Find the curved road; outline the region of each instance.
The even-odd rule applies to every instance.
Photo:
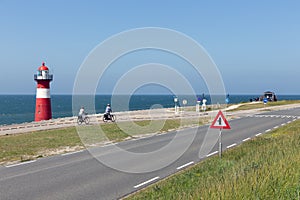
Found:
[[[218,130],[214,131],[207,135],[208,126],[196,128],[190,128],[183,130],[124,142],[117,144],[120,148],[125,149],[131,152],[145,153],[160,149],[171,142],[177,134],[177,140],[170,151],[166,152],[155,158],[146,160],[131,160],[125,157],[120,156],[119,152],[109,145],[92,149],[93,153],[99,158],[111,159],[112,163],[132,169],[139,168],[142,166],[155,166],[170,157],[185,145],[185,141],[193,137],[193,133],[197,131],[196,137],[193,140],[193,142],[180,158],[166,167],[151,172],[139,173],[127,173],[112,169],[102,164],[90,154],[87,150],[54,156],[8,166],[0,166],[0,200],[31,200],[38,199],[49,200],[58,199],[67,200],[82,199],[86,200],[113,199],[117,199],[142,188],[146,186],[200,161],[205,158],[218,153],[218,145],[216,142],[218,135]],[[232,129],[223,131],[222,138],[223,150],[231,148],[259,135],[296,120],[300,117],[300,108],[269,112],[256,115],[252,115],[229,121]],[[206,143],[214,144],[205,152],[199,153],[202,144],[205,139]]]

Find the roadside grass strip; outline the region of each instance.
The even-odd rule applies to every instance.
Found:
[[[299,199],[300,195],[300,122],[299,120],[290,124],[271,131],[258,137],[256,137],[234,148],[229,149],[223,153],[221,159],[217,156],[212,156],[194,165],[152,185],[126,198],[129,199],[184,199],[188,200],[201,199]]]

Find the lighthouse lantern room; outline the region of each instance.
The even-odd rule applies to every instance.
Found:
[[[52,118],[51,104],[50,91],[50,83],[53,79],[53,75],[49,73],[49,70],[47,66],[46,67],[44,61],[41,66],[38,69],[37,74],[34,75],[34,79],[37,83],[36,102],[35,117],[35,121],[48,120]]]

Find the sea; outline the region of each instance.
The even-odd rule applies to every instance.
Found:
[[[87,104],[87,112],[91,114],[96,113],[103,113],[108,102],[112,104],[112,108],[114,112],[124,111],[141,110],[164,107],[165,108],[169,108],[174,107],[174,95],[135,95],[129,96],[121,95],[112,97],[111,95],[97,95],[93,97],[95,103],[94,108],[90,108]],[[0,95],[0,125],[4,125],[17,124],[34,121],[35,107],[35,95]],[[77,111],[73,112],[72,99],[73,99],[72,95],[51,95],[52,115],[53,118],[58,118],[75,116]],[[217,98],[213,98],[208,95],[203,95],[193,96],[183,95],[177,97],[179,106],[188,106],[195,105],[198,99],[207,98],[207,105],[211,104],[224,103],[221,99],[219,103]],[[261,96],[259,95],[229,95],[229,103],[235,103],[248,102],[252,99]],[[300,100],[300,95],[277,95],[278,100]],[[114,99],[127,99],[128,106],[122,106],[111,103]],[[78,110],[81,108],[78,104]],[[117,100],[112,102],[118,102]],[[186,105],[183,104],[184,101]]]

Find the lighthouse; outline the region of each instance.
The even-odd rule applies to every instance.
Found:
[[[53,79],[53,75],[50,74],[47,65],[46,67],[44,61],[41,66],[38,69],[37,74],[34,75],[34,79],[37,83],[36,101],[35,120],[35,121],[48,120],[52,118],[51,104],[50,91],[50,83]]]

